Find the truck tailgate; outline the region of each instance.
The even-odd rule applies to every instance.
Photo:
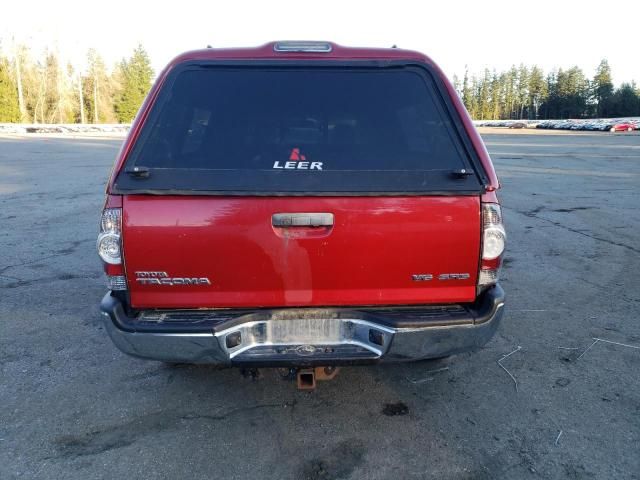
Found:
[[[130,195],[124,198],[123,248],[132,306],[136,308],[216,308],[415,304],[468,302],[475,298],[480,242],[480,205],[478,196],[327,197],[249,197]],[[331,214],[332,222],[317,226],[305,225],[305,219],[322,218],[317,214]],[[287,219],[300,212],[302,221],[290,226],[274,221],[274,214]]]

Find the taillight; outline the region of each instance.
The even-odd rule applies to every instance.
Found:
[[[499,205],[495,203],[484,203],[482,206],[482,222],[483,226],[482,247],[482,255],[478,280],[478,289],[481,291],[492,285],[496,284],[498,280],[502,261],[502,256],[505,250],[506,244],[506,234],[503,223],[501,209]]]
[[[97,241],[97,251],[99,256],[105,263],[105,272],[107,275],[107,285],[112,290],[127,290],[126,280],[122,263],[122,247],[121,236],[122,212],[121,208],[105,208],[102,214],[100,225],[100,231]]]
[[[114,265],[121,264],[121,209],[117,208],[108,208],[103,211],[100,228],[100,231],[97,242],[97,250],[99,255],[104,262]]]

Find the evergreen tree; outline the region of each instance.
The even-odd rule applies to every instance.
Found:
[[[611,96],[609,100],[609,110],[611,116],[616,117],[636,116],[640,114],[640,98],[633,84],[623,83]]]
[[[562,71],[562,69],[558,70],[559,71],[553,70],[547,75],[546,82],[548,95],[546,101],[543,105],[544,114],[544,118],[560,118],[558,105],[560,96],[558,92],[558,84],[557,80],[558,76]]]
[[[523,119],[528,102],[529,73],[529,69],[523,64],[521,64],[518,69],[517,90],[517,96],[516,94],[518,109],[518,119]]]
[[[539,115],[539,107],[546,98],[548,92],[542,69],[537,66],[532,66],[529,76],[528,95],[528,119],[537,119]]]
[[[469,112],[473,118],[480,118],[479,101],[479,88],[478,86],[479,82],[476,76],[472,76],[469,89],[470,91],[469,97],[470,99]]]
[[[533,119],[590,118],[597,115],[601,118],[608,117],[640,116],[640,91],[635,83],[623,85],[616,90],[611,82],[611,71],[606,60],[603,60],[593,81],[588,80],[581,69],[577,67],[554,70],[546,75],[540,67],[521,65],[499,73],[486,71],[483,77],[470,77],[466,66],[461,89],[463,102],[473,119]]]
[[[20,122],[20,112],[18,98],[17,88],[13,80],[9,66],[9,63],[6,58],[0,58],[0,122]]]
[[[596,116],[601,117],[601,118],[610,115],[611,104],[614,88],[612,81],[611,69],[606,59],[603,59],[600,63],[596,71],[596,74],[593,80],[593,94],[596,105]]]
[[[462,93],[461,97],[464,104],[468,111],[471,113],[472,106],[473,100],[473,90],[469,82],[468,71],[465,66],[465,73],[463,78],[462,89]]]
[[[582,71],[577,67],[573,67],[567,70],[559,69],[557,73],[553,72],[549,75],[547,80],[548,86],[548,95],[547,100],[544,105],[545,118],[557,118],[561,119],[570,118],[581,118],[586,116],[587,112],[589,93],[589,83]]]
[[[501,85],[500,80],[495,70],[494,69],[492,76],[490,89],[491,115],[491,119],[501,119],[501,108],[502,104],[501,99]]]
[[[151,86],[153,71],[151,67],[151,63],[147,53],[140,44],[134,51],[132,57],[127,60],[122,60],[119,66],[119,73],[121,85],[121,90],[120,94],[116,99],[114,107],[119,122],[124,123],[131,122],[135,116]]]
[[[516,117],[515,113],[517,100],[517,70],[515,66],[512,66],[506,74],[505,96],[506,108],[506,118],[512,119]]]
[[[490,119],[492,112],[492,107],[490,101],[490,83],[491,75],[489,69],[485,69],[483,78],[480,84],[479,99],[479,103],[480,119]]]

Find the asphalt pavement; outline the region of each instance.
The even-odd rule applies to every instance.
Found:
[[[270,369],[255,377],[235,369],[219,370],[206,366],[171,366],[127,357],[113,346],[103,327],[97,306],[106,289],[95,243],[106,178],[122,140],[98,138],[1,137],[0,146],[0,478],[75,479],[132,478],[319,479],[638,479],[640,470],[640,134],[553,134],[491,130],[483,133],[504,187],[501,192],[509,238],[502,284],[508,294],[505,316],[497,336],[482,350],[437,362],[346,368],[332,381],[320,383],[315,391],[305,393]]]

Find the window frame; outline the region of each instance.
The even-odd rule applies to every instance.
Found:
[[[478,195],[486,192],[489,181],[484,168],[460,117],[448,94],[446,87],[439,77],[428,64],[415,61],[395,60],[308,61],[302,60],[212,60],[207,61],[187,61],[176,66],[169,71],[162,87],[144,123],[115,180],[113,194],[183,195],[276,196],[375,196],[408,195]],[[366,191],[288,191],[216,190],[193,188],[159,188],[151,186],[145,187],[146,178],[132,177],[126,172],[135,165],[135,154],[139,146],[149,139],[154,124],[161,113],[164,105],[170,99],[173,85],[180,74],[187,70],[218,69],[269,69],[288,70],[313,69],[358,70],[372,70],[409,69],[426,78],[425,85],[431,92],[435,105],[441,115],[447,118],[453,127],[453,142],[456,149],[461,151],[463,164],[472,171],[473,175],[450,180],[447,188],[428,188],[417,190],[405,190],[401,189]]]

